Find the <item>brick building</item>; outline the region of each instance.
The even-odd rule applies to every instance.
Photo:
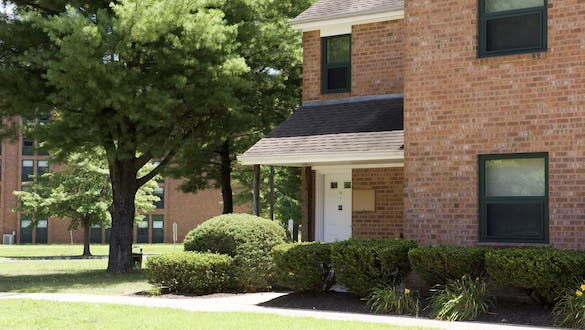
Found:
[[[304,239],[330,241],[356,237],[405,237],[423,244],[505,245],[548,245],[565,248],[585,248],[585,79],[584,2],[575,0],[458,0],[454,1],[396,0],[320,0],[290,23],[303,33],[304,60],[303,71],[303,104],[293,116],[239,158],[245,164],[303,166],[303,215]]]
[[[14,234],[14,242],[19,244],[32,243],[40,244],[47,243],[83,243],[83,230],[68,231],[69,221],[58,219],[49,219],[39,222],[35,228],[29,228],[30,221],[24,216],[12,211],[16,206],[16,199],[12,191],[21,190],[22,183],[30,180],[29,174],[41,174],[49,170],[59,170],[59,165],[49,164],[47,153],[37,149],[34,142],[21,136],[16,143],[6,140],[1,143],[0,168],[0,234]],[[173,224],[177,223],[177,240],[181,243],[187,232],[206,220],[223,212],[221,191],[214,189],[205,190],[194,193],[184,193],[179,190],[180,180],[167,178],[160,182],[155,194],[160,197],[162,201],[156,203],[156,209],[145,215],[145,220],[135,225],[134,234],[134,241],[138,243],[173,243]],[[95,226],[91,228],[91,242],[96,243],[105,243],[109,241],[109,229]]]

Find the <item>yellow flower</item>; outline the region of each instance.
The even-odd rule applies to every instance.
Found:
[[[406,288],[405,287],[404,293],[406,294],[410,294],[410,289]]]
[[[579,297],[583,295],[583,291],[577,290],[576,292],[576,296]]]
[[[582,284],[580,287],[581,291],[585,291],[585,284]]]

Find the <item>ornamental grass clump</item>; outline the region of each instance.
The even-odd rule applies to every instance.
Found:
[[[463,276],[461,279],[448,281],[446,285],[442,286],[437,286],[433,291],[435,292],[431,298],[429,307],[432,317],[439,320],[458,321],[474,320],[483,315],[487,314],[490,309],[494,307],[493,297],[488,295],[486,282],[479,278],[474,279],[468,276]]]
[[[572,328],[585,329],[585,282],[579,283],[574,287],[564,289],[553,309],[553,314],[556,326],[567,328]]]
[[[420,302],[417,294],[413,293],[410,289],[399,286],[389,286],[391,287],[379,288],[374,289],[368,297],[367,303],[370,307],[372,312],[380,314],[413,315],[418,317],[420,308]]]

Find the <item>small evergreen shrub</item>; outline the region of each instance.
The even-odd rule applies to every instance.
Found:
[[[147,258],[147,265],[150,276],[150,282],[158,286],[162,292],[204,294],[224,291],[231,287],[232,260],[231,256],[209,253],[185,252],[176,253],[152,257]]]
[[[518,287],[531,290],[545,302],[552,303],[563,288],[570,287],[576,279],[585,278],[585,251],[563,250],[551,248],[515,248],[511,249],[491,250],[486,253],[486,270],[489,275],[498,285]]]
[[[206,221],[188,233],[184,241],[184,247],[186,251],[212,252],[226,254],[234,258],[233,262],[236,273],[235,284],[237,289],[245,291],[255,291],[269,289],[273,283],[273,271],[272,250],[274,246],[285,242],[285,230],[278,223],[247,214],[228,214],[215,217]]]
[[[585,282],[583,283],[579,283],[572,287],[563,289],[559,298],[553,309],[553,314],[555,322],[555,325],[564,328],[568,328],[585,329]]]
[[[349,240],[332,244],[331,253],[331,262],[336,275],[337,282],[345,286],[348,291],[361,297],[367,296],[374,287],[384,287],[399,284],[410,270],[410,264],[408,260],[408,250],[416,246],[416,242],[400,239],[351,239]]]
[[[309,291],[318,292],[329,288],[334,283],[328,283],[327,279],[331,268],[330,263],[330,244],[315,242],[310,243],[292,244],[284,244],[276,246],[273,250],[273,257],[275,269],[275,279],[277,284],[285,288],[297,291]]]
[[[434,292],[429,305],[431,316],[436,319],[451,321],[459,321],[474,320],[483,315],[487,314],[490,309],[494,307],[493,298],[487,294],[487,286],[485,282],[478,278],[474,279],[466,275],[460,279],[454,280],[449,280],[445,286],[438,286],[433,290]]]
[[[450,280],[461,279],[465,274],[473,278],[482,277],[485,273],[485,257],[486,249],[475,247],[449,246],[443,245],[432,247],[417,247],[409,251],[409,258],[412,269],[416,271],[429,286],[433,286],[437,284],[444,284]]]
[[[385,288],[380,288],[374,289],[368,297],[367,304],[371,307],[372,312],[380,314],[384,313],[385,314],[408,315],[418,316],[420,309],[420,302],[418,298],[410,289],[399,286],[390,286]]]

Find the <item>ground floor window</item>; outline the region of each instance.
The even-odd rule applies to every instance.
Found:
[[[136,243],[148,243],[149,239],[148,237],[149,235],[149,225],[148,216],[144,216],[143,220],[137,223],[137,230]]]
[[[163,243],[164,241],[164,215],[153,215],[151,216],[152,220],[152,243]]]
[[[543,153],[524,154],[484,155],[479,156],[479,192],[480,214],[480,241],[489,242],[548,243],[548,153]]]
[[[19,240],[21,244],[32,243],[32,221],[29,216],[25,215],[21,215],[20,218],[20,240]]]
[[[90,226],[90,243],[98,243],[96,244],[102,243],[102,226],[99,224],[95,224]]]

